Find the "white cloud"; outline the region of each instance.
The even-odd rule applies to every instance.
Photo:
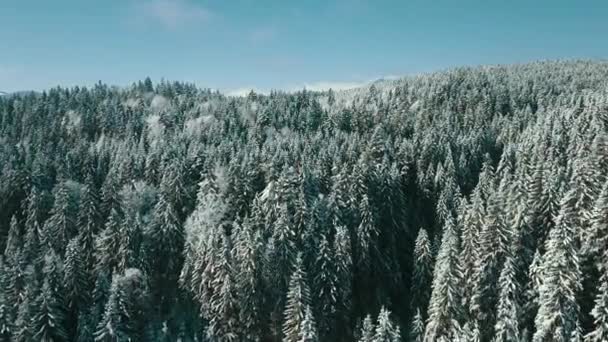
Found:
[[[169,29],[175,29],[181,26],[193,23],[208,22],[212,16],[212,12],[205,8],[197,4],[191,3],[187,0],[151,0],[141,5],[140,10],[146,19],[153,21]]]
[[[243,88],[239,88],[228,90],[225,93],[226,96],[241,97],[247,96],[251,91],[252,91],[258,94],[263,94],[267,93],[266,91],[258,89],[254,87],[241,87]]]
[[[403,76],[389,75],[368,80],[358,81],[322,81],[306,83],[298,85],[293,85],[275,89],[290,93],[297,92],[305,89],[311,91],[326,91],[330,89],[337,91],[349,90],[368,86],[377,81],[388,81],[401,79]],[[247,96],[252,91],[258,94],[268,94],[271,92],[266,89],[262,89],[255,87],[240,87],[242,88],[237,88],[225,90],[224,93],[227,96],[233,96],[238,97]]]
[[[300,88],[294,90],[300,90],[305,87],[307,90],[316,91],[323,91],[331,89],[337,91],[342,90],[346,90],[360,87],[364,86],[369,83],[368,81],[362,82],[345,82],[323,81],[318,82],[309,83]]]

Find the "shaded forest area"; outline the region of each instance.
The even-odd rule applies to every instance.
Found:
[[[0,96],[0,304],[0,341],[364,341],[608,341],[608,62],[574,61],[457,69],[392,81],[379,81],[367,87],[346,91],[251,94],[245,97],[229,97],[188,84],[144,81],[128,87],[56,88],[40,93]]]

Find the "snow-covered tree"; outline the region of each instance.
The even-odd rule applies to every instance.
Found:
[[[547,340],[558,341],[568,341],[580,333],[579,320],[579,306],[576,300],[577,294],[581,287],[581,273],[579,263],[579,251],[578,246],[575,214],[576,192],[570,191],[562,199],[555,227],[551,230],[546,247],[547,252],[543,257],[542,271],[543,279],[539,294],[539,309],[535,320],[536,330],[533,339],[538,342]]]
[[[294,264],[294,270],[289,283],[289,287],[284,314],[283,331],[283,342],[297,342],[301,333],[306,316],[306,309],[310,304],[310,291],[307,282],[307,275],[304,269],[303,263],[301,255],[298,255]]]
[[[447,219],[445,223],[441,245],[434,270],[434,277],[432,287],[432,292],[428,312],[429,317],[426,324],[425,335],[425,341],[447,341],[455,339],[459,336],[460,330],[460,320],[462,316],[462,308],[460,302],[460,290],[458,287],[460,280],[460,273],[458,267],[459,244],[458,233],[452,219]]]

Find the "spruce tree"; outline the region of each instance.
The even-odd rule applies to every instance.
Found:
[[[307,306],[305,312],[304,321],[302,322],[302,326],[300,331],[299,336],[298,342],[316,342],[320,341],[317,335],[317,331],[314,317],[310,306]]]
[[[424,325],[424,321],[422,317],[420,309],[417,309],[410,327],[410,341],[415,342],[422,342],[424,338],[424,332],[425,328]]]
[[[124,274],[117,274],[113,277],[109,297],[105,305],[105,311],[101,320],[98,325],[94,335],[96,341],[133,341],[142,340],[144,333],[143,329],[148,318],[148,295],[147,282],[143,273],[137,269],[127,269]]]
[[[594,323],[593,330],[588,333],[585,337],[585,341],[596,342],[604,341],[608,340],[608,273],[606,269],[608,265],[604,265],[602,274],[595,299],[595,305],[591,313],[594,319]],[[608,252],[604,252],[604,260],[608,261]]]
[[[519,322],[520,318],[520,287],[518,283],[516,259],[516,251],[511,251],[507,256],[498,281],[499,287],[499,296],[496,315],[495,333],[494,342],[520,341],[520,326]]]
[[[284,313],[283,332],[283,342],[297,342],[302,331],[306,315],[306,309],[310,304],[310,291],[307,282],[307,276],[305,271],[301,254],[297,255],[294,265],[294,271],[292,274],[289,285]]]
[[[235,270],[236,274],[235,278],[240,307],[240,324],[242,328],[243,338],[252,341],[259,341],[261,337],[262,313],[262,298],[263,292],[261,273],[262,261],[259,249],[259,241],[258,234],[253,232],[248,220],[242,225],[235,225],[233,232],[236,236],[232,254],[236,265]]]
[[[460,329],[460,321],[463,311],[460,302],[460,290],[458,286],[460,281],[460,274],[457,263],[459,252],[459,247],[458,234],[455,226],[452,220],[448,219],[445,224],[440,248],[434,270],[434,277],[432,287],[432,293],[429,306],[428,315],[425,332],[425,341],[446,341],[458,338]]]
[[[423,227],[419,231],[414,248],[414,263],[412,275],[411,304],[411,312],[414,313],[419,312],[424,318],[430,300],[432,279],[433,275],[433,257],[431,249],[431,243],[427,232]]]
[[[210,303],[209,322],[206,333],[209,339],[223,342],[236,341],[241,339],[240,323],[238,319],[240,315],[238,301],[236,283],[234,279],[233,257],[231,251],[232,246],[228,236],[224,234],[221,239],[221,243],[216,252],[217,253],[214,278],[211,283],[213,293],[210,299]]]
[[[7,295],[7,285],[8,281],[4,264],[2,256],[0,258],[0,341],[4,342],[6,341],[10,341],[11,336],[14,332],[15,329],[14,324],[14,305],[8,301]]]
[[[543,277],[543,284],[539,292],[539,309],[535,319],[536,331],[533,337],[535,342],[545,341],[549,339],[556,341],[568,341],[579,333],[579,306],[576,300],[577,294],[581,287],[581,275],[579,263],[577,235],[575,215],[575,207],[576,195],[575,191],[569,191],[561,201],[559,215],[556,220],[556,225],[550,232],[546,247],[547,252],[543,257],[542,271]]]
[[[401,340],[399,327],[395,325],[392,321],[390,317],[390,313],[387,309],[383,307],[380,312],[378,318],[374,335],[372,342],[398,342]]]
[[[319,242],[317,255],[314,266],[314,270],[316,274],[314,281],[314,293],[312,300],[317,309],[316,312],[319,313],[318,319],[319,335],[321,339],[336,339],[331,337],[334,330],[336,320],[338,313],[339,289],[340,286],[336,268],[332,246],[324,234]]]
[[[68,336],[66,314],[66,305],[62,283],[63,282],[61,261],[53,250],[49,250],[45,258],[45,262],[43,271],[44,277],[42,287],[35,302],[36,312],[31,321],[32,327],[32,332],[35,339],[39,341],[61,341],[68,340]]]
[[[374,342],[374,338],[375,328],[374,323],[371,317],[372,316],[368,314],[365,318],[362,325],[360,335],[358,342]]]

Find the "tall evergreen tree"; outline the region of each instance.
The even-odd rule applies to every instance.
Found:
[[[411,307],[412,313],[418,312],[422,315],[425,313],[429,303],[431,292],[430,292],[433,274],[433,257],[431,249],[431,243],[427,231],[423,228],[421,228],[415,243],[414,252],[414,264],[412,276],[412,285],[411,294],[412,302]]]
[[[596,342],[604,341],[608,340],[608,273],[604,268],[600,281],[597,293],[595,299],[595,305],[591,313],[594,319],[594,328],[585,337],[585,341]],[[604,260],[608,259],[608,252],[605,252]]]
[[[374,342],[374,336],[375,328],[374,323],[371,317],[372,316],[368,314],[363,321],[363,323],[361,329],[360,336],[358,342]]]
[[[319,340],[317,335],[316,326],[314,318],[311,307],[307,306],[305,313],[304,321],[302,322],[302,326],[300,331],[299,336],[298,342],[318,342]]]
[[[539,308],[536,318],[536,331],[533,337],[534,341],[568,341],[580,334],[580,329],[578,320],[579,308],[576,298],[578,292],[581,288],[581,275],[579,263],[578,248],[575,213],[576,193],[570,190],[562,199],[555,227],[551,230],[547,244],[542,266],[543,282],[539,295]]]
[[[211,285],[213,289],[213,294],[210,299],[209,323],[207,329],[207,335],[211,340],[222,341],[237,341],[241,339],[240,323],[238,320],[240,315],[235,281],[234,276],[233,259],[231,251],[232,246],[228,236],[224,234],[221,239],[221,243],[216,252],[218,255],[216,259],[215,272]]]
[[[496,313],[497,318],[495,328],[495,336],[494,341],[498,342],[503,341],[520,341],[520,326],[519,322],[520,318],[520,287],[518,283],[516,259],[516,251],[511,251],[507,256],[499,278],[499,298]]]
[[[451,219],[447,219],[444,227],[442,240],[434,271],[434,277],[432,287],[432,293],[428,313],[429,317],[427,321],[424,341],[447,341],[457,339],[460,332],[460,320],[462,316],[462,309],[460,305],[460,290],[458,287],[460,275],[457,262],[459,251],[459,246],[458,235],[455,225]]]
[[[373,342],[398,342],[401,340],[399,327],[395,325],[392,321],[390,317],[390,313],[386,308],[382,308],[379,314],[373,339]]]
[[[410,327],[410,341],[415,342],[422,342],[424,338],[425,329],[424,325],[424,321],[422,317],[420,309],[417,309]]]
[[[307,277],[303,263],[302,257],[299,253],[294,264],[294,270],[289,283],[289,287],[284,314],[283,331],[283,342],[297,342],[303,329],[303,324],[306,317],[306,309],[310,304],[310,291],[307,282]]]
[[[42,287],[35,302],[36,312],[31,321],[32,327],[32,332],[35,339],[39,341],[47,341],[51,342],[68,340],[67,324],[66,317],[66,304],[62,284],[63,278],[61,261],[52,249],[46,253],[43,273],[44,277]]]

